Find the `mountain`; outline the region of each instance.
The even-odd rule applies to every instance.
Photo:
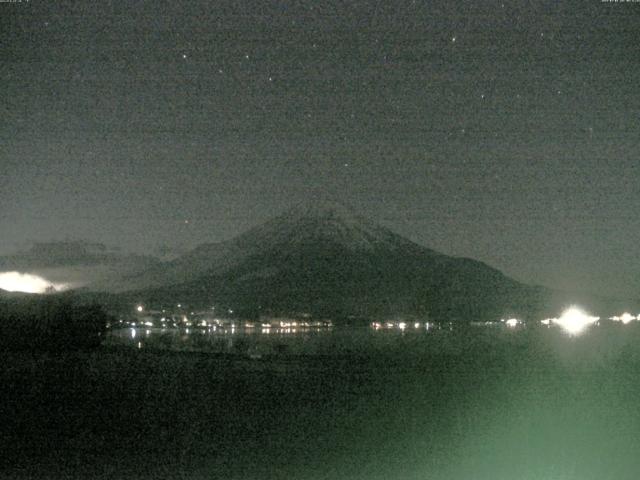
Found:
[[[60,283],[78,287],[91,284],[98,288],[106,288],[124,276],[132,275],[149,269],[160,262],[156,259],[149,256],[122,253],[111,249],[102,244],[82,241],[64,241],[60,242],[36,242],[27,249],[11,255],[0,256],[0,272],[14,271],[36,275],[44,278],[53,283]]]
[[[359,215],[344,205],[329,201],[314,201],[294,208],[226,242],[204,244],[171,261],[155,263],[144,271],[124,276],[110,283],[94,284],[91,289],[97,294],[108,292],[107,298],[117,298],[121,306],[142,301],[155,306],[183,303],[194,308],[216,306],[232,310],[239,316],[310,314],[317,317],[382,319],[401,318],[441,321],[487,321],[514,316],[525,319],[539,319],[557,315],[571,304],[578,304],[595,315],[606,316],[640,308],[639,302],[604,298],[588,294],[565,292],[524,284],[479,261],[448,256],[417,244]]]
[[[128,276],[119,283],[118,289],[134,300],[142,300],[155,304],[187,303],[194,306],[221,305],[243,315],[310,313],[314,316],[380,318],[402,316],[438,320],[495,320],[508,315],[532,316],[543,310],[552,292],[545,288],[525,285],[478,261],[447,256],[417,244],[355,213],[349,208],[337,203],[324,201],[295,207],[287,212],[228,241],[201,245],[189,253],[169,262],[158,264],[140,274]]]
[[[203,275],[219,274],[234,269],[247,260],[268,252],[286,252],[315,245],[339,245],[347,252],[371,251],[375,248],[381,250],[383,246],[388,250],[416,249],[427,250],[360,216],[341,204],[324,201],[324,202],[295,207],[281,215],[226,242],[204,244],[172,261],[162,263],[138,275],[131,275],[116,287],[121,291],[178,284],[196,280]],[[259,276],[268,275],[270,268],[262,272],[253,272]]]

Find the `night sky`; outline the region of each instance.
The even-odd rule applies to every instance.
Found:
[[[408,238],[442,252],[482,260],[521,280],[574,290],[581,289],[634,296],[640,291],[640,172],[640,2],[563,1],[264,1],[78,2],[26,0],[0,4],[0,253],[14,252],[35,240],[87,239],[137,252],[181,251],[201,243],[227,239],[301,201],[320,195],[334,197]]]

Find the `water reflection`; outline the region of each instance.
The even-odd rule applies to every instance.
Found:
[[[413,322],[401,321],[389,321],[383,322],[375,321],[370,324],[371,328],[376,331],[380,331],[384,330],[389,331],[397,330],[402,332],[409,331],[417,331],[422,329],[427,330],[433,329],[440,326],[432,322],[421,322],[417,321]]]
[[[358,327],[335,326],[328,322],[282,321],[269,323],[251,322],[231,322],[208,324],[205,328],[200,322],[194,327],[148,327],[141,325],[111,329],[106,342],[112,345],[126,345],[141,348],[182,351],[196,351],[247,355],[251,358],[261,358],[266,355],[326,355],[386,353],[405,350],[408,343],[416,342],[428,351],[431,347],[422,340],[433,336],[436,344],[445,338],[465,331],[454,327],[452,322],[441,324],[422,321],[399,321],[376,322]]]
[[[322,344],[325,337],[329,337],[333,331],[333,324],[324,323],[312,326],[308,323],[296,322],[280,322],[276,325],[251,322],[229,322],[205,325],[200,321],[197,326],[175,327],[164,325],[157,327],[149,327],[131,322],[126,328],[117,328],[111,329],[107,338],[107,343],[113,345],[129,345],[140,349],[145,348],[223,353],[238,353],[248,355],[252,358],[259,358],[264,355],[287,353],[291,351],[302,354],[308,340],[314,341],[318,344]]]
[[[181,351],[196,351],[245,355],[251,358],[261,358],[267,355],[281,355],[400,354],[428,355],[446,352],[461,355],[465,350],[465,343],[485,343],[493,348],[490,342],[525,342],[533,336],[547,332],[553,340],[550,345],[557,345],[560,352],[574,351],[575,345],[568,347],[562,337],[575,340],[589,331],[598,332],[607,335],[614,331],[622,337],[633,334],[637,318],[627,312],[602,321],[576,307],[571,307],[557,318],[527,321],[514,317],[491,321],[460,323],[448,322],[438,323],[413,319],[375,321],[360,327],[334,326],[331,322],[284,319],[272,319],[268,321],[255,321],[190,319],[186,322],[163,321],[149,328],[144,321],[121,323],[119,328],[112,328],[106,342],[112,345],[127,345],[131,347]]]

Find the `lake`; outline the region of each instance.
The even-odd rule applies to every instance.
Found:
[[[398,348],[404,349],[407,342],[416,341],[423,344],[437,338],[436,344],[445,345],[441,338],[443,333],[449,332],[449,327],[438,327],[431,323],[415,323],[408,327],[400,328],[396,326],[377,330],[371,327],[273,327],[265,328],[252,326],[246,329],[240,325],[236,327],[190,328],[166,328],[138,327],[120,328],[109,331],[107,344],[138,348],[213,353],[236,354],[257,358],[273,355],[347,355],[351,354],[370,355],[376,353],[389,353]]]
[[[493,327],[388,330],[335,328],[313,331],[263,332],[168,332],[124,329],[112,334],[106,346],[94,352],[53,355],[3,353],[0,381],[6,386],[0,405],[3,429],[0,477],[7,478],[372,479],[542,479],[635,479],[640,468],[640,327],[634,324],[592,326],[579,335],[569,335],[559,328]]]

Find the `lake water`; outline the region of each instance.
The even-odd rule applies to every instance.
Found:
[[[338,356],[342,355],[389,356],[451,355],[496,353],[506,348],[538,348],[562,361],[588,362],[620,355],[625,352],[639,340],[640,322],[627,325],[607,323],[603,325],[592,326],[577,334],[570,334],[558,326],[545,327],[541,326],[529,327],[521,325],[511,328],[505,325],[477,326],[436,325],[432,323],[419,323],[399,326],[327,327],[293,328],[155,328],[130,327],[111,330],[107,337],[107,344],[143,349],[182,351],[241,355],[256,359],[277,355],[303,355]]]
[[[189,479],[412,480],[636,480],[640,469],[640,324],[593,326],[574,336],[558,328],[495,327],[375,329],[368,327],[278,331],[223,331],[131,329],[113,330],[103,350],[59,357],[26,355],[3,358],[0,381],[11,386],[0,399],[3,433],[0,445],[3,449],[0,478],[83,478]]]
[[[518,341],[521,337],[515,329],[500,327],[475,327],[455,328],[449,325],[437,326],[431,322],[407,325],[377,328],[372,326],[354,327],[334,326],[330,327],[284,328],[179,328],[147,328],[135,327],[114,329],[108,334],[107,344],[144,349],[180,351],[241,355],[256,359],[273,356],[306,356],[377,355],[454,353],[466,347],[465,341],[482,342],[498,339],[502,342]]]

